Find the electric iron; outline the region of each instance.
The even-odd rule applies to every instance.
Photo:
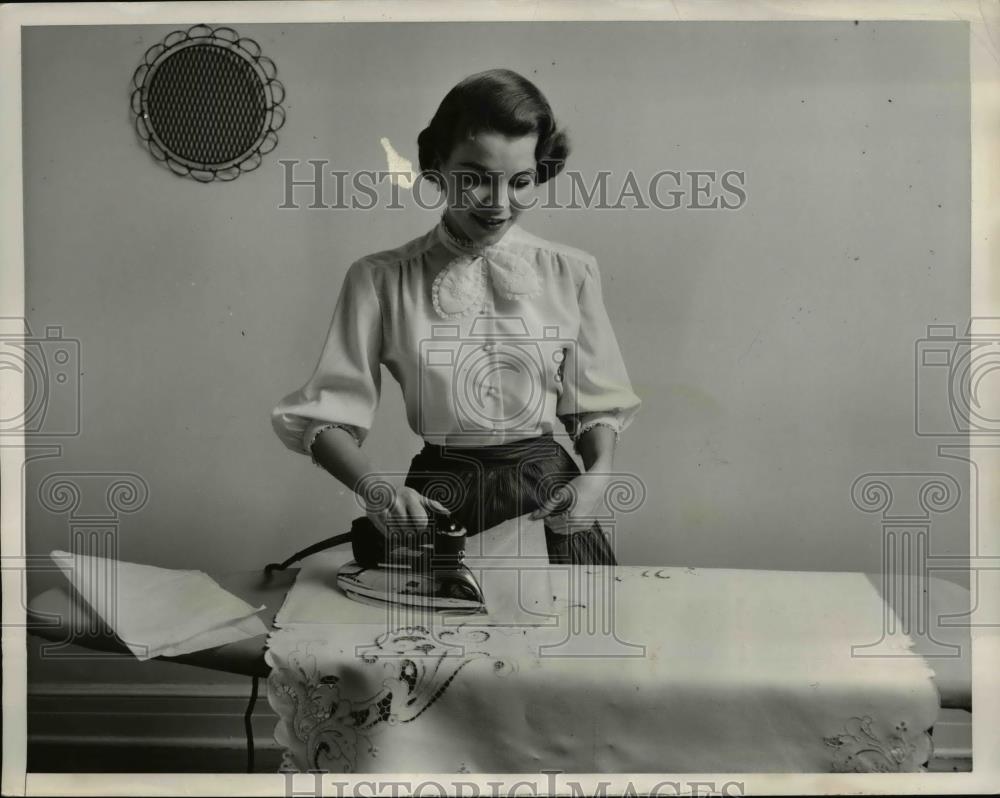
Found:
[[[466,530],[446,516],[432,512],[432,540],[412,547],[404,544],[384,548],[385,556],[373,565],[355,560],[343,565],[337,575],[337,584],[352,600],[379,606],[400,605],[458,614],[481,614],[486,612],[485,596],[473,573],[464,565]]]
[[[351,543],[354,559],[340,568],[336,580],[338,586],[350,598],[359,602],[381,606],[400,605],[424,608],[432,611],[460,614],[482,614],[487,611],[484,593],[469,568],[464,565],[466,530],[447,515],[431,512],[431,541],[411,545],[395,536],[386,537],[367,516],[352,521],[351,531],[316,543],[298,552],[284,562],[268,564],[264,569],[267,576],[319,551],[347,542]]]

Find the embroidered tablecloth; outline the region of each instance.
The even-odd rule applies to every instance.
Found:
[[[381,773],[524,773],[556,770],[568,773],[675,773],[883,771],[920,771],[932,752],[929,731],[940,709],[932,671],[904,635],[884,631],[883,600],[863,573],[615,566],[553,566],[533,557],[469,559],[487,594],[489,615],[433,617],[421,612],[388,610],[351,601],[335,587],[336,569],[350,558],[349,550],[318,553],[305,562],[268,638],[268,701],[279,717],[274,737],[284,749],[282,770]]]

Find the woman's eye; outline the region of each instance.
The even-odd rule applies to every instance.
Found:
[[[511,182],[514,187],[519,190],[531,187],[535,184],[534,173],[526,172],[521,174],[516,175]]]

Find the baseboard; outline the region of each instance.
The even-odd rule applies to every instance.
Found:
[[[251,680],[247,678],[246,687],[223,685],[158,684],[66,684],[34,685],[27,694],[28,745],[31,771],[83,772],[66,769],[68,756],[77,764],[86,763],[86,772],[95,772],[96,765],[118,763],[121,769],[133,772],[138,758],[148,767],[154,762],[191,763],[193,772],[203,772],[206,766],[218,765],[220,773],[245,771],[246,749],[244,718],[251,692]],[[272,736],[277,719],[267,702],[266,685],[261,681],[252,721],[256,759],[272,762],[279,749]]]
[[[196,748],[188,745],[162,748],[148,745],[126,747],[101,744],[60,744],[44,742],[29,743],[26,771],[30,773],[126,773],[135,774],[186,773],[235,774],[250,772],[264,774],[278,773],[281,762],[281,752],[273,748],[255,749],[253,771],[249,771],[246,750],[234,748]]]

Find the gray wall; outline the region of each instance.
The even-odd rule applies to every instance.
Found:
[[[964,325],[969,315],[969,122],[967,27],[963,24],[630,24],[240,25],[273,58],[288,92],[288,119],[276,150],[258,171],[229,184],[202,185],[175,177],[152,161],[133,132],[128,107],[131,75],[145,50],[175,26],[32,29],[24,35],[24,163],[28,317],[36,335],[55,324],[81,345],[81,434],[63,442],[63,455],[27,469],[28,549],[37,555],[68,546],[67,519],[38,505],[38,484],[51,471],[138,473],[151,487],[147,506],[121,522],[120,558],[167,567],[225,571],[254,569],[343,528],[358,511],[349,492],[302,457],[285,450],[271,431],[268,413],[280,397],[306,380],[316,362],[345,269],[359,255],[405,241],[436,223],[434,211],[277,210],[283,190],[278,158],[327,158],[335,169],[385,168],[380,136],[415,162],[415,136],[456,79],[489,66],[511,66],[537,81],[574,137],[573,169],[649,176],[662,169],[744,170],[749,201],[741,211],[536,211],[523,222],[533,232],[593,252],[603,266],[606,301],[644,408],[621,444],[616,464],[648,484],[647,502],[637,513],[620,516],[619,557],[623,563],[816,570],[879,570],[879,517],[862,513],[850,502],[851,483],[873,471],[948,471],[967,487],[964,464],[938,457],[934,443],[913,433],[914,345],[930,322]],[[381,467],[404,470],[421,442],[405,425],[400,391],[386,372],[382,405],[366,447]],[[935,519],[933,550],[967,552],[968,504]],[[150,666],[126,671],[134,679],[195,678],[198,672]],[[57,678],[66,668],[36,663],[32,674]]]

